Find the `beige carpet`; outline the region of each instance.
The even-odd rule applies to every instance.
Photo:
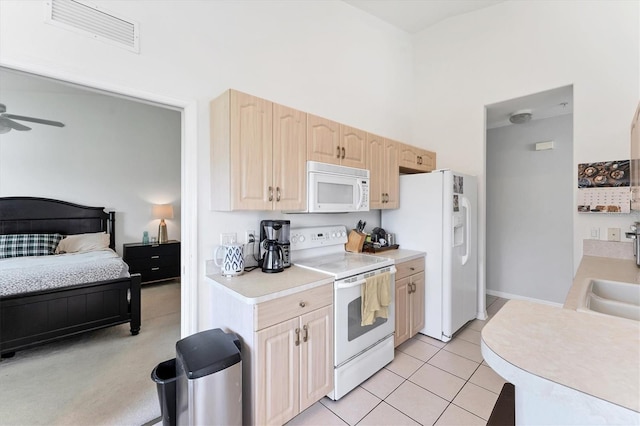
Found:
[[[136,336],[131,335],[127,324],[87,333],[61,341],[16,353],[15,357],[1,360],[0,365],[0,425],[141,425],[159,417],[160,411],[155,384],[150,377],[151,371],[159,362],[175,357],[175,344],[180,334],[180,284],[176,280],[169,282],[142,286],[142,324],[140,334]]]

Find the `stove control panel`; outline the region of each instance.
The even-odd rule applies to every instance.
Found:
[[[331,226],[311,227],[290,229],[290,246],[291,250],[297,250],[345,244],[348,240],[347,230],[345,226],[339,225]]]

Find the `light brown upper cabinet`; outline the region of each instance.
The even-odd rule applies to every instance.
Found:
[[[307,159],[320,162],[341,165],[358,168],[366,168],[366,132],[320,117],[307,113]]]
[[[306,199],[306,114],[235,90],[228,90],[210,103],[211,149],[211,210],[304,210]]]
[[[399,146],[399,161],[400,171],[404,173],[419,173],[430,172],[436,168],[436,152],[429,151],[413,146],[400,143]]]
[[[274,210],[282,210],[293,211],[306,209],[306,158],[307,154],[306,137],[306,113],[274,103],[273,108],[273,185],[275,189],[275,195],[272,206]]]
[[[365,169],[366,167],[366,132],[352,127],[341,124],[340,127],[340,133],[341,165],[351,167]]]
[[[369,196],[371,209],[393,209],[398,208],[399,180],[398,143],[389,139],[383,138],[379,136],[367,133],[367,149],[366,156],[367,162],[366,166],[370,171],[370,187]]]
[[[630,150],[631,154],[631,187],[632,191],[631,196],[631,210],[640,210],[640,102],[633,117],[631,128]]]

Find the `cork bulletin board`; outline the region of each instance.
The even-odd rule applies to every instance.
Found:
[[[582,163],[578,165],[578,212],[587,213],[630,213],[630,200],[631,196],[630,185],[630,160],[613,161],[592,163]]]

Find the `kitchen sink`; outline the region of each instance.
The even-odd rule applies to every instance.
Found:
[[[640,321],[640,284],[611,281],[596,279],[592,279],[587,286],[584,297],[580,301],[577,310],[583,312],[592,312]]]

